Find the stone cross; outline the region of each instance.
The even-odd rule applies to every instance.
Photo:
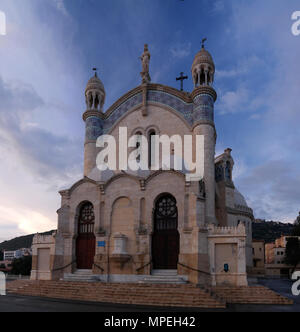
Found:
[[[176,78],[176,81],[179,81],[180,79],[181,83],[181,91],[183,91],[183,81],[189,78],[187,77],[189,76],[184,76],[184,74],[182,71],[180,74],[180,77]]]
[[[95,77],[97,77],[97,70],[99,70],[95,67],[91,69],[95,72]]]

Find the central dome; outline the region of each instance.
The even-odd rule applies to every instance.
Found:
[[[234,202],[236,206],[248,207],[248,205],[245,198],[244,197],[236,188],[234,191]]]

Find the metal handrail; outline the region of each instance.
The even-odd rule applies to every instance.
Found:
[[[69,264],[63,267],[51,270],[53,271],[51,272],[54,272],[62,270],[70,266],[75,263],[76,263],[76,260],[73,261]]]
[[[104,272],[104,269],[100,266],[96,265],[98,264],[93,263],[93,267],[94,266],[99,269],[102,271],[100,272]]]
[[[205,271],[199,270],[188,266],[181,263],[179,263],[177,264],[183,267],[194,271],[208,275],[210,275],[210,273]]]
[[[152,260],[143,266],[137,269],[136,268],[136,272],[137,272],[143,269],[148,266],[152,263]]]

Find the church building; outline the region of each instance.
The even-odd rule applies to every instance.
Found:
[[[84,168],[83,177],[70,188],[61,192],[61,207],[58,211],[58,230],[50,236],[35,235],[33,242],[33,262],[31,280],[78,280],[120,283],[154,282],[203,284],[212,286],[222,284],[247,286],[247,273],[252,268],[252,228],[253,212],[240,192],[236,189],[232,178],[234,163],[231,149],[227,149],[219,156],[215,155],[217,135],[214,119],[214,104],[217,98],[214,86],[215,65],[212,56],[203,46],[195,56],[191,69],[194,88],[192,92],[181,91],[171,87],[151,82],[149,70],[150,54],[147,44],[141,57],[142,65],[141,84],[121,97],[109,108],[104,110],[106,93],[104,85],[96,73],[88,82],[85,91],[86,109],[82,115],[85,123]],[[110,135],[119,141],[119,131],[121,127],[127,128],[128,136],[145,136],[150,143],[153,135],[181,136],[190,135],[194,137],[201,134],[204,138],[204,177],[198,181],[189,180],[184,171],[172,170],[108,170],[100,171],[96,162],[101,148],[97,146],[97,139],[103,135]]]

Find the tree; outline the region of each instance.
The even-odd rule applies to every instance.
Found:
[[[3,261],[4,257],[3,251],[1,249],[0,251],[0,261]]]
[[[12,267],[11,274],[20,275],[20,274],[23,275],[27,276],[30,275],[32,266],[32,256],[25,256],[18,259],[14,259],[12,263]]]
[[[285,263],[294,267],[293,269],[293,273],[300,262],[300,242],[298,238],[299,237],[291,237],[287,239],[286,249],[285,256]]]
[[[296,220],[294,224],[293,234],[291,235],[296,236],[300,236],[300,213],[299,211],[299,215]]]

